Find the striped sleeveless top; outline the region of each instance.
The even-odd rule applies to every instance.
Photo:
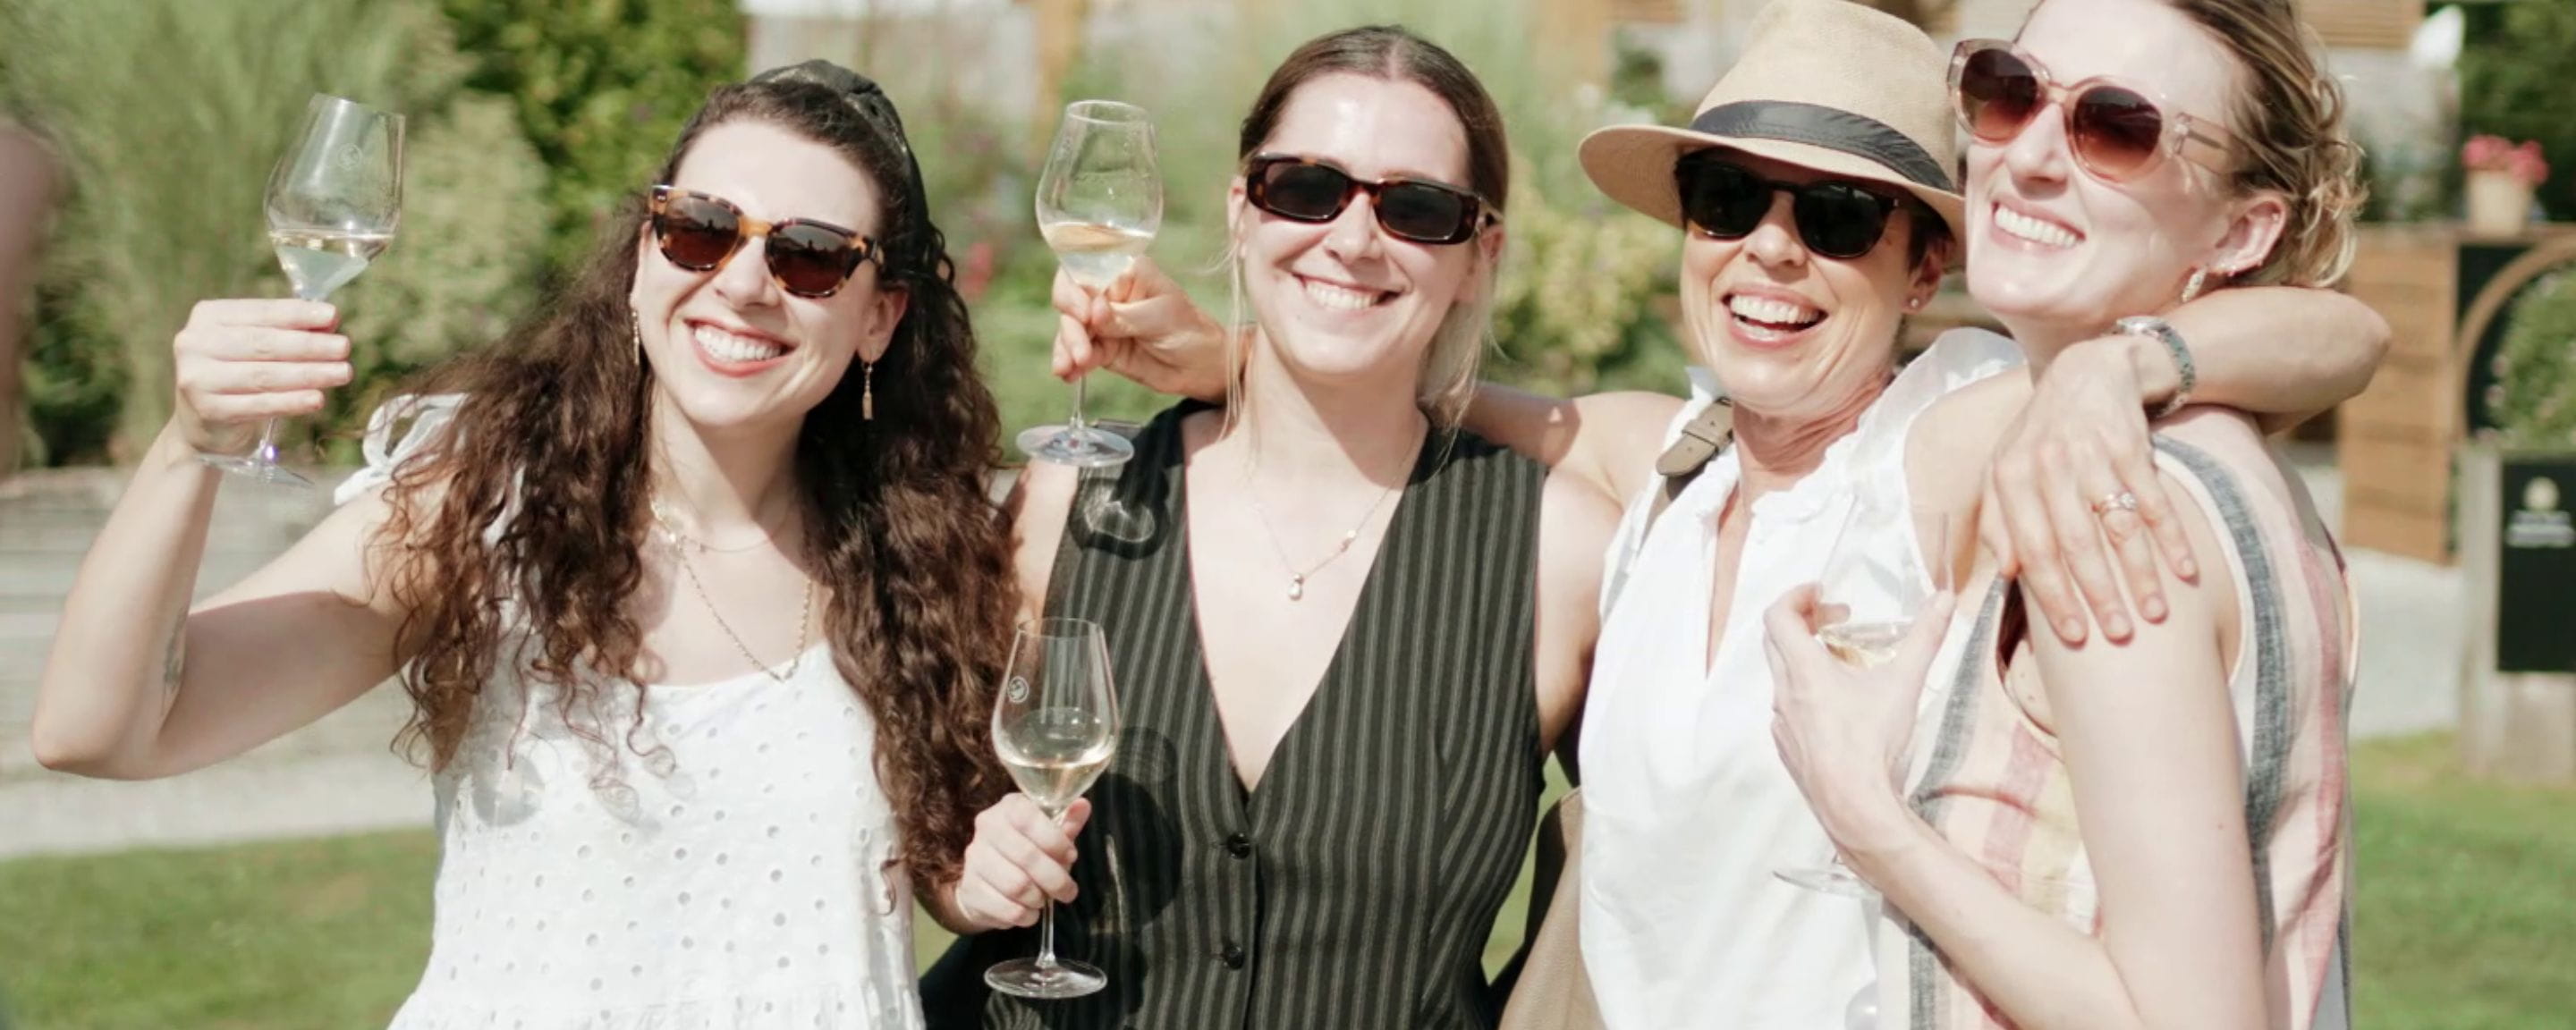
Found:
[[[2245,810],[2260,908],[2271,1026],[2277,1030],[2345,1030],[2349,1025],[2348,938],[2350,851],[2346,721],[2354,682],[2358,619],[2340,556],[2294,472],[2278,461],[2252,429],[2225,416],[2186,416],[2156,428],[2157,462],[2210,519],[2238,588],[2241,653],[2229,681],[2246,780]],[[1985,593],[1942,697],[1927,700],[1911,799],[1917,813],[2027,904],[2097,936],[2101,930],[2098,893],[2055,735],[2016,698],[2039,688],[2033,673],[2001,671],[1997,651],[2022,635],[2009,584],[1998,581]],[[1876,940],[1884,1025],[1912,1030],[1972,1030],[2012,1025],[1941,957],[1928,938],[1890,911]]]
[[[1124,726],[1114,763],[1089,793],[1095,812],[1079,837],[1078,900],[1057,910],[1058,953],[1103,967],[1109,986],[1088,998],[1033,1003],[995,993],[985,1001],[983,1026],[1160,1030],[1493,1027],[1500,1013],[1481,965],[1482,948],[1525,854],[1542,785],[1533,649],[1541,467],[1471,435],[1429,433],[1336,653],[1307,706],[1286,731],[1256,790],[1247,793],[1233,768],[1203,663],[1188,558],[1181,418],[1207,406],[1186,402],[1150,422],[1125,468],[1085,472],[1051,580],[1048,614],[1096,620],[1106,633]],[[984,934],[975,963],[1035,953],[1033,933]]]

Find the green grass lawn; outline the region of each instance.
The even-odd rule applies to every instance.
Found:
[[[0,862],[0,982],[21,1030],[254,1030],[381,1026],[413,983],[425,959],[434,840],[419,832],[195,850]],[[2448,735],[2369,743],[2357,751],[2356,1001],[2362,1028],[2472,1030],[2566,1026],[2576,1002],[2576,790],[2508,787],[2467,781],[2459,774]],[[1517,891],[1498,924],[1488,966],[1509,953],[1521,922]],[[924,919],[921,951],[932,956],[945,941]]]

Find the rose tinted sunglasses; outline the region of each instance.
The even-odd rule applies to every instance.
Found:
[[[2097,178],[2116,184],[2151,172],[2167,155],[2177,155],[2216,172],[2225,170],[2232,140],[2216,123],[2181,112],[2167,112],[2141,91],[2101,76],[2068,85],[2057,84],[2031,56],[2007,41],[1969,39],[1956,45],[1948,77],[1955,111],[1961,127],[1983,143],[2008,144],[2052,103],[2062,109],[2070,149],[2078,165]]]
[[[821,299],[836,294],[863,261],[882,258],[877,242],[835,225],[802,218],[768,222],[747,217],[733,202],[703,193],[657,184],[651,194],[650,221],[662,255],[675,266],[693,272],[709,272],[722,266],[750,237],[766,237],[765,258],[771,275],[787,293]]]
[[[1328,222],[1340,216],[1354,197],[1367,193],[1378,225],[1394,237],[1421,244],[1444,245],[1463,243],[1496,219],[1484,201],[1465,190],[1425,180],[1398,178],[1375,181],[1358,180],[1339,167],[1309,158],[1274,154],[1254,156],[1246,163],[1246,199],[1257,209],[1291,220],[1312,223]]]
[[[1775,194],[1785,192],[1792,196],[1792,215],[1801,243],[1814,254],[1843,261],[1864,256],[1876,246],[1899,199],[1849,182],[1826,180],[1794,184],[1768,179],[1709,150],[1686,154],[1675,163],[1675,179],[1685,221],[1702,233],[1720,239],[1739,239],[1752,233],[1770,212]]]

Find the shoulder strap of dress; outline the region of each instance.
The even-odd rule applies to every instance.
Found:
[[[1730,399],[1720,395],[1680,430],[1680,435],[1659,457],[1655,469],[1663,481],[1651,504],[1647,518],[1647,528],[1705,468],[1708,463],[1731,443],[1733,415]]]

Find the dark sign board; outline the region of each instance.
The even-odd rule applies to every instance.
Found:
[[[2576,453],[2507,453],[2501,456],[2502,511],[2497,606],[2496,670],[2504,672],[2576,672],[2576,518],[2569,509],[2576,504]]]

